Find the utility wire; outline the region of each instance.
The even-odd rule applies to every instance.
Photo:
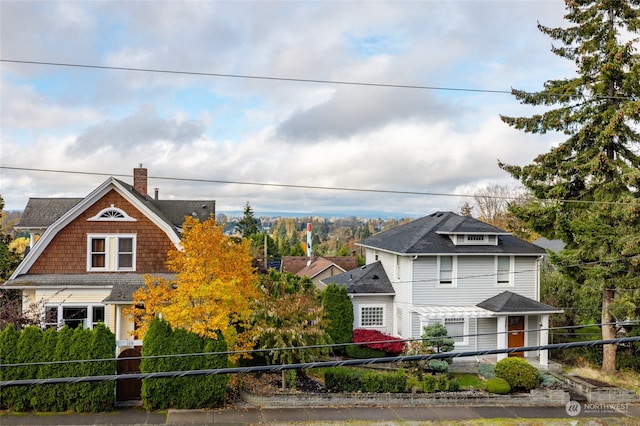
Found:
[[[206,183],[244,185],[266,187],[272,187],[302,189],[354,192],[408,195],[435,196],[470,198],[475,198],[479,195],[444,193],[421,191],[387,190],[344,187],[334,187],[311,185],[288,184],[226,180],[172,177],[160,176],[147,176],[150,179]],[[133,177],[129,174],[115,174],[99,172],[93,172],[20,167],[0,165],[0,169],[23,171],[53,173],[122,177]],[[625,202],[591,201],[573,200],[539,199],[536,201],[547,202],[557,202],[583,204],[606,205],[628,205],[632,203]],[[483,195],[479,198],[484,198],[510,200],[518,199],[520,197],[510,196]]]
[[[93,362],[110,362],[132,360],[142,360],[193,357],[205,356],[236,355],[268,352],[299,351],[311,349],[334,348],[344,347],[352,345],[361,346],[380,344],[388,344],[402,342],[423,342],[427,344],[431,341],[437,341],[446,338],[457,338],[487,336],[506,334],[513,332],[508,330],[501,332],[492,332],[469,334],[441,336],[425,338],[419,338],[395,339],[375,341],[320,345],[311,345],[291,347],[255,349],[249,350],[206,352],[179,354],[151,355],[145,356],[106,358],[99,359],[77,360],[45,361],[37,362],[0,364],[0,368],[36,366],[43,365],[67,364]],[[609,323],[595,323],[583,325],[571,326],[527,329],[517,330],[517,332],[534,332],[560,330],[577,329],[596,326],[609,325],[618,325],[619,321]],[[640,320],[625,321],[624,324],[639,324]],[[568,333],[560,333],[565,336]]]
[[[528,352],[541,350],[564,349],[578,347],[590,347],[613,344],[640,342],[640,337],[630,337],[626,338],[588,341],[532,346],[526,346],[510,348],[478,351],[454,352],[448,352],[425,355],[418,355],[332,361],[324,361],[303,363],[259,366],[193,370],[146,373],[134,373],[122,375],[109,375],[37,379],[31,379],[0,381],[0,388],[15,386],[27,386],[64,383],[80,383],[113,381],[129,379],[146,379],[228,374],[267,372],[280,372],[286,370],[293,370],[345,366],[370,365],[384,363],[392,363],[438,359],[446,359],[499,354],[507,354],[517,352]]]
[[[374,83],[347,81],[319,79],[311,79],[279,77],[233,74],[171,70],[144,68],[123,67],[70,63],[31,61],[7,59],[0,59],[1,62],[24,64],[52,66],[123,71],[127,71],[168,74],[231,78],[276,81],[281,81],[307,83],[315,83],[341,85],[375,87],[427,90],[470,92],[485,93],[512,94],[512,90],[496,90],[431,86],[394,84],[382,83]]]
[[[355,86],[409,89],[443,91],[500,94],[538,95],[542,94],[550,98],[562,98],[576,96],[571,94],[557,94],[551,93],[531,92],[519,90],[499,90],[417,85],[410,85],[383,83],[378,83],[347,81],[335,80],[264,76],[223,73],[200,72],[149,68],[122,67],[73,63],[34,61],[7,59],[0,59],[1,62],[20,64],[51,66],[74,68],[139,72],[163,74],[184,75],[228,78],[294,82],[303,83],[326,84]],[[593,99],[635,100],[634,96],[608,95],[594,95]]]

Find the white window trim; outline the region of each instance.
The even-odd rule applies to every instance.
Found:
[[[45,304],[42,313],[43,316],[42,321],[42,325],[52,324],[54,323],[46,323],[46,312],[47,308],[57,308],[57,322],[56,328],[59,329],[64,327],[63,308],[86,308],[87,312],[86,323],[82,326],[86,326],[85,328],[93,329],[94,325],[93,314],[93,308],[102,307],[104,311],[104,323],[107,324],[108,320],[108,312],[106,305],[98,303],[63,303],[59,304]]]
[[[383,304],[363,304],[359,306],[358,313],[358,327],[363,328],[375,328],[386,327],[386,306]],[[363,325],[363,308],[382,308],[382,324],[378,325],[379,324],[373,325]]]
[[[136,270],[137,234],[87,234],[87,271],[98,272],[131,272]],[[118,254],[118,240],[121,238],[132,238],[132,267],[120,268],[118,264],[119,259]],[[91,243],[93,239],[105,239],[105,267],[92,267],[92,245]]]
[[[514,287],[515,283],[514,267],[515,267],[515,256],[501,255],[503,256],[496,256],[494,261],[495,265],[496,287]],[[498,259],[501,257],[509,257],[509,262],[508,283],[502,283],[498,282],[499,275],[498,264]]]
[[[123,210],[114,206],[112,203],[111,206],[103,209],[94,216],[86,220],[89,221],[120,221],[133,222],[137,221],[136,219],[131,217]],[[113,216],[111,214],[121,215],[123,217]]]
[[[443,255],[437,257],[437,288],[457,288],[457,256],[449,255]],[[452,283],[441,283],[440,279],[441,271],[441,257],[452,257],[452,269],[451,273],[452,275],[451,279]]]
[[[469,346],[469,317],[458,317],[454,318],[427,318],[421,319],[420,324],[421,335],[424,334],[424,327],[435,324],[435,323],[439,323],[446,327],[446,320],[459,319],[463,319],[463,334],[464,336],[460,342],[454,342],[454,347],[465,346]],[[448,336],[453,337],[454,336]]]

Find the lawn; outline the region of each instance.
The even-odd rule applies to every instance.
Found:
[[[460,386],[460,390],[479,389],[485,389],[485,382],[477,374],[473,373],[453,373],[453,376]]]

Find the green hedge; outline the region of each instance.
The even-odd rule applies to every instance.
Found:
[[[357,345],[354,344],[346,346],[346,353],[348,357],[356,359],[379,358],[383,357],[386,355],[384,351],[373,349],[363,345]]]
[[[0,380],[17,380],[106,375],[115,374],[116,369],[114,357],[115,351],[115,337],[104,324],[100,324],[92,330],[79,328],[73,330],[65,327],[59,331],[51,328],[45,332],[34,326],[27,327],[20,332],[12,325],[5,328],[0,335],[0,364],[24,364],[0,368]],[[0,392],[0,408],[16,411],[25,411],[33,409],[39,411],[66,411],[70,410],[79,412],[104,411],[112,408],[115,394],[115,381],[96,383],[70,383],[33,386],[14,386],[2,388]],[[41,364],[33,363],[92,359],[109,359],[108,361],[71,363]]]
[[[385,372],[369,371],[344,367],[334,367],[326,370],[324,374],[325,380],[325,387],[331,392],[358,392],[381,393],[392,393],[405,392],[407,385],[407,374],[401,371],[390,373]]]
[[[145,358],[150,356],[183,354],[194,354],[224,352],[227,350],[226,343],[221,335],[215,340],[202,338],[194,334],[181,329],[173,330],[167,322],[156,318],[151,324],[144,338],[142,353],[143,357],[140,368],[143,373],[198,370],[205,369],[215,369],[228,367],[228,354],[203,355],[171,357]],[[223,402],[226,396],[226,389],[229,379],[228,375],[196,375],[183,377],[163,378],[151,378],[142,380],[142,397],[145,408],[150,409],[164,409],[169,408],[188,409],[214,407]]]

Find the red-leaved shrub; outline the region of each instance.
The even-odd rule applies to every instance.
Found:
[[[406,343],[399,338],[387,335],[377,330],[363,329],[353,329],[353,343],[368,343],[364,345],[372,349],[383,351],[388,354],[393,356],[401,354],[403,351]]]

